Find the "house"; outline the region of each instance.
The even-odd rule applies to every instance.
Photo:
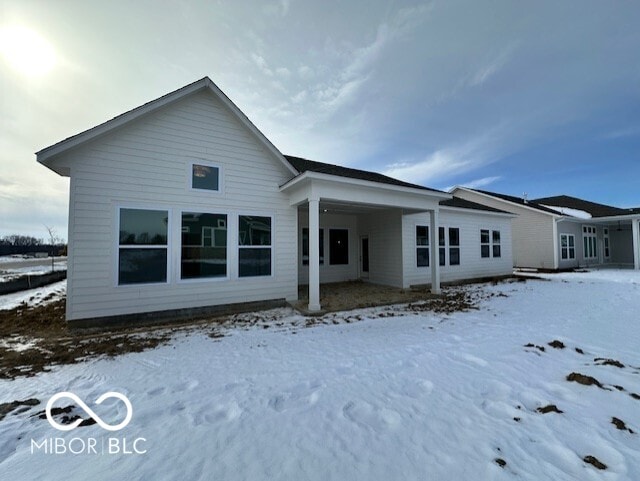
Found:
[[[628,266],[640,270],[640,212],[636,209],[624,209],[596,203],[565,195],[529,200],[508,195],[463,187],[456,187],[450,191],[455,196],[516,214],[512,224],[514,266],[526,268],[551,269],[559,269],[594,266]]]
[[[455,198],[451,194],[401,181],[380,174],[283,155],[209,78],[204,78],[36,153],[38,161],[58,174],[70,177],[67,320],[77,325],[182,316],[232,306],[250,309],[298,299],[298,285],[309,285],[309,311],[320,311],[319,283],[356,279],[405,288],[415,284],[430,284],[433,292],[439,292],[442,281],[510,274],[512,266],[511,245],[511,213]]]

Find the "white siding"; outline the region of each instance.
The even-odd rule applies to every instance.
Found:
[[[476,210],[463,211],[459,210],[440,210],[440,226],[447,227],[460,228],[460,265],[451,265],[440,266],[441,283],[469,279],[512,274],[512,255],[511,218],[482,213]],[[428,213],[404,215],[402,219],[403,229],[403,246],[404,288],[412,285],[429,284],[431,280],[431,272],[430,267],[417,267],[416,248],[416,225],[423,225],[428,226],[430,217]],[[499,230],[501,235],[501,258],[481,258],[480,229]],[[438,248],[438,233],[429,232],[429,249]]]
[[[70,152],[58,163],[71,165],[71,190],[69,232],[71,259],[67,319],[76,319],[281,298],[295,299],[297,295],[297,212],[289,204],[287,196],[279,192],[279,186],[292,176],[210,92],[199,92]],[[181,282],[177,280],[180,255],[180,210],[225,213],[233,226],[240,214],[273,215],[272,245],[273,251],[272,278],[239,278],[233,274],[238,268],[231,263],[237,258],[234,233],[229,231],[228,270],[232,274],[228,280]],[[118,206],[166,209],[171,212],[170,253],[171,274],[167,285],[117,286],[117,210]],[[190,163],[194,161],[202,160],[221,165],[223,191],[218,193],[189,190]]]
[[[396,209],[373,214],[361,215],[359,219],[360,234],[369,236],[369,282],[398,287],[403,287],[402,231],[402,215],[400,210]]]
[[[553,216],[504,201],[466,190],[456,189],[453,193],[457,197],[518,215],[512,221],[513,253],[514,266],[518,267],[541,268],[551,269],[555,268],[554,261],[554,251]]]

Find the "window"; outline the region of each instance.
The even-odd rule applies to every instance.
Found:
[[[182,212],[182,221],[181,274],[181,279],[189,279],[227,277],[227,230],[226,225],[227,215],[221,214]]]
[[[603,232],[603,237],[604,253],[604,257],[607,259],[611,258],[610,257],[610,246],[609,229],[604,227]]]
[[[501,257],[501,244],[500,246],[501,238],[500,231],[498,231],[494,230],[493,232],[492,230],[492,240],[493,244],[492,249],[494,258],[498,258]]]
[[[484,258],[489,258],[490,256],[490,231],[488,230],[481,230],[481,257]]]
[[[345,265],[349,264],[348,234],[348,230],[344,229],[329,229],[329,235],[330,265]]]
[[[309,265],[309,228],[302,228],[302,265]],[[324,264],[324,229],[320,228],[319,231],[319,264],[322,265]]]
[[[591,226],[583,226],[583,251],[585,259],[593,259],[597,258],[597,249],[596,228]]]
[[[501,232],[497,230],[491,231],[487,229],[482,229],[480,232],[481,258],[489,258],[491,257],[496,258],[501,258]]]
[[[220,191],[220,171],[219,167],[194,163],[191,167],[191,186],[193,189],[214,191]]]
[[[119,212],[118,282],[119,285],[150,283],[167,283],[167,275],[168,210],[155,210],[122,208]]]
[[[575,259],[575,239],[574,235],[570,234],[560,234],[561,254],[561,260],[570,260]]]
[[[272,221],[271,217],[258,216],[239,216],[238,236],[239,250],[239,277],[271,276],[272,232]]]
[[[444,266],[446,262],[446,258],[445,237],[445,228],[443,227],[439,227],[438,231],[439,235],[439,264],[440,266]]]
[[[429,231],[427,226],[416,225],[416,249],[417,267],[429,267]]]
[[[448,228],[449,240],[449,265],[460,265],[460,239],[459,228]]]

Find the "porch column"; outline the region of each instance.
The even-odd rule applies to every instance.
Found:
[[[440,283],[439,249],[439,212],[437,209],[431,212],[430,221],[430,237],[429,241],[430,249],[431,283],[431,292],[434,294],[441,294]]]
[[[309,233],[309,298],[308,311],[321,311],[319,288],[319,259],[320,255],[319,248],[319,199],[309,199],[308,203],[309,219],[308,223]]]
[[[634,264],[634,269],[640,270],[640,220],[635,220],[635,218],[632,222],[632,241]]]

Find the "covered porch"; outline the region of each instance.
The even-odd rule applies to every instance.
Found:
[[[575,264],[579,267],[620,267],[640,270],[640,215],[636,214],[632,215],[574,220],[568,221],[564,219],[558,226],[558,249],[559,267],[565,267],[568,261],[575,259]],[[575,241],[571,238],[575,236]]]
[[[405,287],[403,244],[403,216],[418,213],[429,213],[430,232],[438,232],[439,201],[452,197],[445,193],[428,189],[387,184],[308,171],[293,179],[281,187],[282,191],[288,193],[291,205],[298,209],[298,284],[308,286],[308,311],[315,312],[322,310],[320,299],[320,284],[358,280],[399,288]],[[436,249],[430,249],[431,293],[440,293],[440,272]]]

